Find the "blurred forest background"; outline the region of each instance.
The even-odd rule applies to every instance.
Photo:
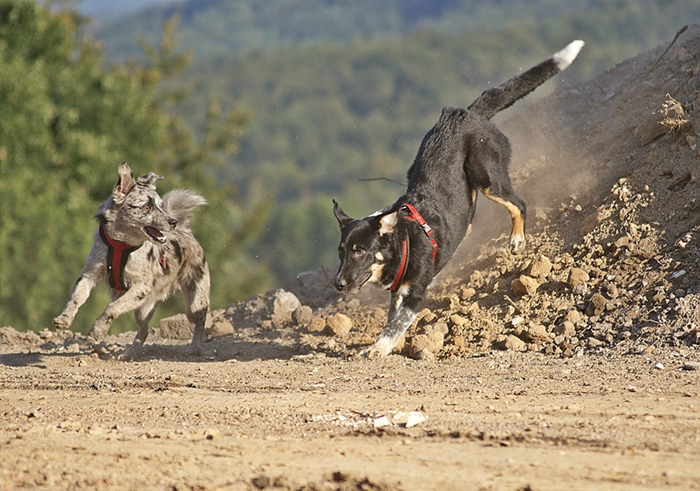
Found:
[[[91,216],[112,191],[118,162],[126,159],[138,175],[153,170],[165,176],[158,189],[193,188],[211,202],[196,213],[192,225],[207,254],[212,272],[212,308],[220,308],[267,289],[291,285],[300,271],[335,267],[338,233],[330,198],[336,198],[350,215],[361,217],[393,202],[403,189],[393,182],[360,180],[379,176],[403,182],[421,139],[445,105],[466,106],[482,91],[539,62],[575,38],[588,43],[574,65],[523,104],[531,103],[559,83],[570,84],[593,77],[624,59],[670,40],[681,26],[700,21],[700,2],[693,0],[199,0],[54,1],[0,0],[0,324],[22,329],[46,329],[63,306],[89,252],[94,226]],[[80,312],[73,329],[85,332],[109,301],[103,287]],[[152,321],[183,310],[179,300],[168,302]],[[112,331],[135,329],[132,316],[123,316]]]

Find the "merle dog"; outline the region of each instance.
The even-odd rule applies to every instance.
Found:
[[[133,358],[145,341],[148,333],[148,323],[158,304],[179,289],[185,301],[187,318],[194,324],[194,333],[190,347],[190,352],[197,352],[203,340],[209,302],[210,280],[208,267],[202,248],[190,230],[189,219],[192,209],[207,203],[204,198],[188,190],[173,190],[161,198],[156,191],[156,182],[164,178],[152,172],[135,180],[132,171],[125,161],[118,166],[119,177],[111,197],[101,205],[94,217],[99,225],[95,232],[93,245],[83,270],[62,313],[52,321],[56,328],[69,328],[79,309],[88,298],[93,287],[100,282],[108,283],[113,301],[97,319],[87,334],[96,341],[104,337],[115,319],[123,313],[134,311],[138,330],[133,343],[120,358],[127,359]]]
[[[386,356],[396,345],[413,322],[426,300],[426,290],[440,270],[445,266],[469,230],[474,214],[478,191],[507,209],[512,219],[509,247],[514,251],[524,247],[525,204],[513,191],[508,172],[511,151],[508,139],[489,120],[500,111],[506,108],[570,65],[584,45],[583,41],[574,41],[545,61],[495,88],[486,91],[466,109],[444,108],[437,123],[424,137],[416,157],[408,172],[407,192],[392,205],[361,220],[353,219],[346,215],[334,199],[334,213],[341,230],[339,253],[341,264],[333,283],[338,291],[354,293],[369,281],[391,290],[391,301],[387,324],[374,343],[361,353],[367,356]]]

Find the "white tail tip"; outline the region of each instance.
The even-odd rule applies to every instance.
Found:
[[[552,58],[557,64],[559,70],[563,70],[567,68],[573,62],[584,45],[584,41],[580,40],[575,40],[569,44],[564,48],[553,55]]]

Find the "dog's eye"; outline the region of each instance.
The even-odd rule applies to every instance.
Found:
[[[354,252],[355,256],[359,258],[364,256],[366,252],[365,250],[361,248],[357,248]]]
[[[151,203],[147,203],[143,205],[142,208],[143,211],[146,212],[150,211],[152,208],[152,207]]]

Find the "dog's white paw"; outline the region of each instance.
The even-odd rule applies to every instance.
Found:
[[[385,338],[380,338],[373,344],[369,347],[361,351],[360,354],[362,356],[369,359],[378,358],[383,358],[387,356],[391,351],[396,343],[392,343],[391,339]]]
[[[52,323],[55,328],[60,329],[66,329],[70,327],[72,323],[72,319],[65,315],[61,315],[53,319]]]
[[[517,252],[523,249],[525,246],[526,241],[524,235],[514,235],[510,237],[509,244],[509,248],[511,252]]]

